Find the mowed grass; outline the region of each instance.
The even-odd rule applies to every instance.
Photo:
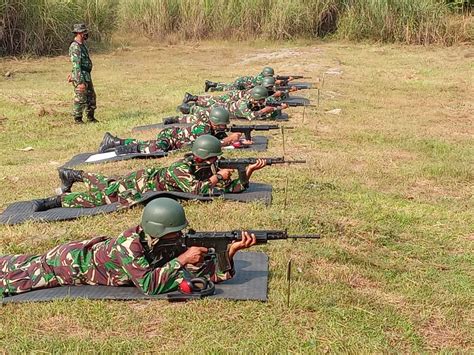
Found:
[[[273,206],[224,202],[184,204],[191,224],[196,230],[226,230],[240,228],[288,228],[291,233],[320,233],[323,238],[316,241],[280,241],[258,248],[270,256],[269,303],[207,300],[175,305],[162,301],[131,302],[67,301],[5,306],[0,309],[0,349],[9,352],[51,351],[138,352],[144,351],[193,352],[466,352],[473,351],[473,248],[474,236],[473,179],[474,136],[472,93],[472,47],[412,47],[335,43],[242,43],[206,42],[192,44],[126,46],[100,54],[92,52],[94,82],[98,96],[97,125],[74,126],[70,114],[73,89],[64,81],[70,66],[67,57],[0,61],[0,73],[12,72],[11,77],[0,76],[0,209],[15,201],[50,196],[58,185],[56,168],[77,153],[96,150],[105,130],[119,135],[151,138],[154,132],[130,133],[133,126],[161,121],[164,116],[173,114],[185,91],[201,92],[205,78],[229,81],[241,74],[257,74],[264,65],[271,65],[281,74],[301,74],[325,78],[320,108],[306,108],[291,108],[284,152],[281,135],[273,132],[269,151],[259,155],[307,159],[307,165],[270,167],[255,174],[254,180],[273,184]],[[33,223],[0,227],[0,253],[42,253],[59,243],[102,235],[114,236],[139,221],[142,206],[117,213],[58,223]],[[160,160],[84,166],[89,171],[117,174],[155,164],[168,164],[181,154]],[[286,306],[286,263],[291,258],[294,264],[291,305]],[[316,102],[316,90],[300,92]],[[325,113],[336,108],[343,109],[339,115]],[[33,151],[20,151],[31,145]]]

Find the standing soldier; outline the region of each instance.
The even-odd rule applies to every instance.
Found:
[[[76,123],[80,124],[84,123],[82,119],[84,109],[86,111],[88,120],[90,122],[98,122],[93,115],[96,108],[96,96],[91,78],[92,62],[89,56],[88,48],[86,47],[85,42],[88,38],[88,31],[85,24],[75,24],[73,31],[75,35],[74,39],[69,48],[69,54],[71,58],[72,66],[72,73],[68,76],[68,81],[73,83],[75,94],[73,108],[73,116]]]

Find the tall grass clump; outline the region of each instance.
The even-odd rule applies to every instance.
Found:
[[[461,41],[472,40],[472,19],[470,7],[460,6],[460,1],[428,0],[121,0],[121,17],[123,27],[149,37],[162,38],[168,36],[178,37],[184,39],[225,38],[247,39],[256,37],[274,39],[280,39],[322,37],[332,33],[339,38],[354,40],[368,40],[414,44],[427,44],[431,43],[450,44]]]
[[[336,15],[340,0],[121,0],[121,12],[122,26],[149,37],[165,37],[171,35],[179,35],[182,39],[229,38],[245,39],[259,37],[274,39],[285,39],[326,34],[331,28],[335,28]],[[327,21],[332,21],[333,25],[327,26]]]
[[[60,53],[67,48],[71,39],[71,31],[74,23],[85,22],[90,29],[91,36],[94,40],[101,41],[108,39],[115,27],[119,0],[1,0],[0,5],[0,55],[13,55],[28,53],[39,55]]]
[[[472,39],[467,28],[473,24],[469,12],[464,15],[455,14],[452,4],[443,1],[433,0],[348,0],[342,9],[343,14],[338,24],[338,37],[353,40],[374,40],[386,42],[399,42],[409,44],[425,44],[436,43],[449,45],[461,41]]]

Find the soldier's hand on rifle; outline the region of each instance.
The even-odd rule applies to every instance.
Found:
[[[72,75],[70,74],[68,74],[67,78],[67,82],[70,83],[74,80],[72,80]]]
[[[298,91],[299,90],[298,87],[294,86],[293,86],[288,90],[291,92]]]
[[[218,171],[218,175],[219,174],[222,176],[223,180],[229,180],[231,177],[233,170],[229,169],[221,169]]]
[[[290,106],[286,103],[282,103],[280,107],[283,109],[285,109],[289,107]]]
[[[257,243],[255,234],[250,234],[250,233],[246,231],[242,231],[242,239],[231,244],[229,248],[229,257],[232,259],[236,252],[243,249],[249,248]]]
[[[194,265],[202,263],[204,260],[204,258],[208,251],[208,249],[204,247],[191,246],[190,248],[189,248],[183,253],[177,257],[178,262],[183,266],[190,264]]]
[[[239,132],[235,132],[230,134],[222,140],[223,145],[225,146],[230,145],[235,142],[238,142],[240,139],[242,134]]]
[[[209,178],[209,180],[212,186],[214,186],[220,181],[226,181],[230,179],[232,174],[233,170],[229,169],[220,169],[217,173],[216,175],[211,176],[211,178]]]
[[[260,109],[260,113],[264,114],[271,113],[276,110],[274,109],[276,108],[269,106],[264,107],[261,111]]]
[[[247,145],[252,145],[253,143],[253,141],[251,140],[244,139],[243,141],[242,139],[242,144]]]
[[[254,164],[249,165],[246,170],[247,179],[250,179],[251,176],[254,171],[259,170],[266,166],[266,162],[267,163],[265,159],[257,159],[256,163]]]

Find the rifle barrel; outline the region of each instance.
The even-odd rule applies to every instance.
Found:
[[[321,235],[317,234],[305,234],[303,235],[288,235],[288,239],[320,239],[321,237]]]

